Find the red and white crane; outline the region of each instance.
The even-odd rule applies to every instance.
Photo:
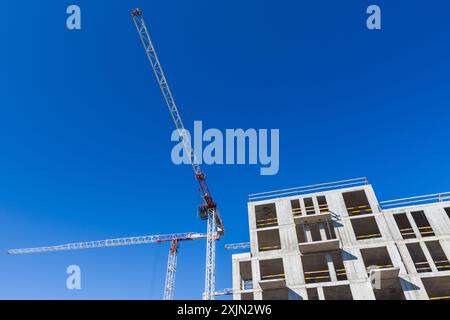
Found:
[[[206,234],[190,232],[188,233],[183,233],[160,235],[155,235],[131,237],[82,242],[64,244],[53,246],[39,247],[7,250],[9,254],[24,254],[39,253],[57,251],[87,249],[109,247],[124,246],[145,244],[154,243],[169,242],[171,243],[169,252],[166,275],[164,294],[164,300],[172,300],[174,294],[175,280],[177,264],[177,258],[180,241],[185,241],[203,239],[207,238]]]
[[[224,229],[217,205],[213,198],[206,182],[206,177],[201,168],[193,150],[189,136],[185,128],[181,117],[173,96],[155,50],[142,14],[141,9],[132,9],[131,15],[136,27],[148,58],[153,70],[175,125],[177,129],[183,144],[184,152],[188,155],[194,171],[195,177],[199,184],[201,193],[204,203],[199,208],[199,217],[203,220],[207,220],[206,268],[205,279],[205,288],[203,297],[206,301],[214,299],[215,287],[215,242],[219,236],[224,234]]]

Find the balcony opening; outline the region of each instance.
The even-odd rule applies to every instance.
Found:
[[[450,207],[446,208],[444,208],[445,211],[448,217],[450,218]]]
[[[241,296],[241,300],[254,300],[254,295],[251,291],[251,293],[242,293]]]
[[[439,242],[440,241],[427,241],[425,243],[438,271],[446,271],[450,270],[450,264]]]
[[[255,207],[255,212],[256,222],[257,228],[262,228],[273,227],[278,226],[278,223],[275,203],[270,203],[272,204],[259,205]]]
[[[266,251],[277,250],[281,249],[281,247],[279,229],[274,229],[272,230],[259,231],[257,232],[258,244],[258,250],[261,252]]]
[[[326,197],[324,196],[318,196],[317,199],[319,208],[319,212],[321,213],[325,213],[329,212],[328,203],[327,205]]]
[[[327,261],[324,254],[316,254],[314,255],[304,255],[301,257],[302,261],[304,276],[306,284],[313,283],[328,282],[331,280],[329,271]]]
[[[353,298],[350,287],[349,285],[340,285],[338,286],[329,286],[323,287],[323,289],[325,300],[353,300]]]
[[[260,270],[261,280],[278,280],[285,279],[285,274],[283,264],[283,262],[281,258],[277,258],[279,259],[261,260],[260,261]]]
[[[240,290],[253,290],[252,273],[251,261],[243,261],[239,263],[240,277]]]
[[[318,291],[316,287],[312,288],[307,288],[307,292],[308,300],[319,300],[319,298]]]
[[[297,238],[299,243],[303,243],[308,242],[306,235],[309,231],[311,238],[311,242],[319,241],[323,241],[327,240],[336,239],[336,234],[333,227],[331,222],[327,221],[323,221],[325,222],[316,223],[300,224],[296,225]],[[322,227],[322,232],[321,230]]]
[[[424,211],[418,211],[416,212],[411,212],[411,214],[417,226],[422,237],[426,237],[433,236],[435,235],[429,222],[425,215]]]
[[[303,215],[302,214],[301,206],[300,204],[300,200],[298,199],[294,199],[296,200],[291,200],[292,213],[294,217]]]
[[[417,272],[420,273],[427,272],[431,272],[432,270],[421,247],[419,243],[411,243],[406,245],[409,253],[412,259],[415,266]]]
[[[262,295],[262,299],[265,300],[287,300],[289,299],[289,295],[287,287],[282,289],[272,290],[263,290]]]
[[[405,300],[406,298],[400,283],[400,279],[398,278],[393,278],[391,279],[383,280],[383,287],[381,288],[374,288],[373,290],[375,297],[376,300]]]
[[[349,216],[352,216],[364,214],[368,214],[373,212],[370,206],[368,199],[364,190],[357,191],[342,193],[347,210]]]
[[[415,234],[411,225],[405,213],[402,213],[398,214],[394,214],[394,218],[401,234],[403,239],[409,239],[416,238]]]
[[[359,218],[351,219],[351,223],[357,240],[365,240],[375,238],[380,238],[381,234],[376,221],[374,217],[366,217],[364,218]]]
[[[305,198],[303,199],[304,203],[306,212],[306,216],[307,215],[315,214],[315,208],[313,203],[313,199],[311,198]]]
[[[369,274],[370,270],[378,269],[393,268],[392,262],[386,247],[377,247],[374,248],[361,249],[361,253],[365,267]]]
[[[450,276],[445,276],[441,277],[433,277],[421,278],[426,291],[431,301],[432,300],[450,300]]]

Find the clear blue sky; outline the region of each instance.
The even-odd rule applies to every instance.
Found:
[[[6,249],[126,236],[205,230],[205,224],[196,218],[196,207],[200,200],[191,169],[186,166],[174,166],[170,160],[172,123],[129,15],[130,7],[142,7],[154,41],[188,128],[192,128],[194,120],[202,120],[206,128],[280,128],[280,173],[275,176],[260,176],[258,166],[208,166],[209,184],[219,204],[227,231],[226,237],[218,243],[217,264],[217,285],[219,289],[231,286],[231,253],[223,251],[223,244],[248,240],[246,200],[249,193],[362,176],[368,176],[381,200],[450,190],[449,131],[450,75],[450,2],[443,1],[237,1],[152,1],[22,0],[0,2],[0,31],[2,43],[0,54],[0,298],[62,299],[158,299],[162,297],[168,246],[164,244],[8,257]],[[175,298],[200,299],[204,281],[204,242],[191,242],[181,246]],[[74,2],[82,8],[82,31],[70,32],[65,27],[66,7]],[[382,31],[370,31],[365,28],[366,7],[374,2],[382,8]],[[82,291],[70,291],[65,288],[65,268],[75,263],[82,268]]]

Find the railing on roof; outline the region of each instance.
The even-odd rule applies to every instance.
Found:
[[[335,189],[348,188],[352,187],[363,186],[369,184],[367,177],[360,177],[362,178],[357,178],[324,183],[317,184],[286,189],[265,192],[257,193],[249,195],[249,201],[262,200],[267,200],[280,197],[293,196],[311,193],[315,193],[320,192],[327,191]]]
[[[383,201],[379,202],[381,209],[390,209],[398,207],[403,207],[413,205],[422,204],[426,204],[438,202],[450,201],[450,192],[444,192],[446,193],[441,193],[426,195],[411,197],[391,200]]]

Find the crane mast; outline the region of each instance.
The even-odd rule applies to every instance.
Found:
[[[61,245],[29,248],[17,249],[12,249],[8,250],[8,254],[14,254],[12,255],[61,251],[87,249],[107,247],[125,246],[166,242],[171,242],[166,273],[166,279],[163,300],[172,300],[174,293],[179,243],[181,241],[203,239],[207,238],[207,234],[188,232],[190,233],[182,233],[162,235],[156,235],[133,237],[110,239],[83,242],[71,243]]]
[[[185,128],[173,96],[160,63],[152,42],[140,9],[132,9],[131,14],[142,43],[159,85],[174,123],[177,129],[183,144],[184,151],[189,157],[196,179],[199,183],[200,189],[204,203],[199,208],[199,215],[202,220],[207,220],[206,268],[205,281],[205,291],[203,297],[206,301],[214,299],[215,285],[215,242],[218,236],[224,234],[223,224],[215,202],[213,198],[206,182],[206,176],[202,171],[191,144],[189,136]]]

